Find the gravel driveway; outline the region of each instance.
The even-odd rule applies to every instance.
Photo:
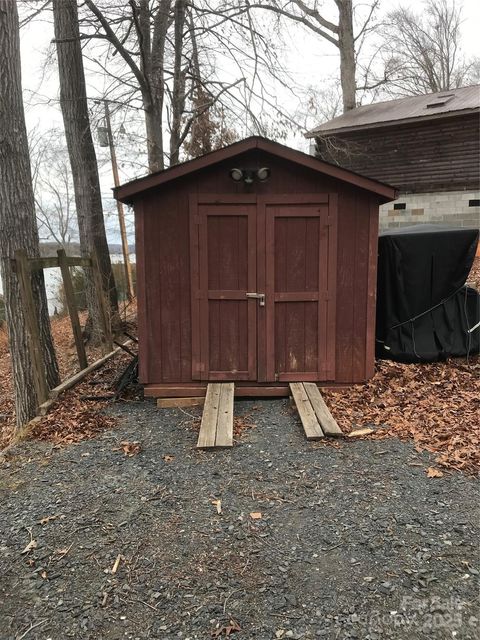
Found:
[[[115,405],[110,411],[121,420],[118,427],[96,439],[63,449],[36,442],[22,444],[0,466],[1,521],[0,526],[0,637],[7,639],[203,639],[228,636],[239,639],[312,638],[408,638],[478,638],[479,612],[479,498],[478,481],[457,473],[429,479],[425,472],[432,459],[395,439],[376,441],[342,441],[335,446],[306,442],[299,422],[286,400],[236,401],[236,413],[257,426],[243,430],[234,449],[211,452],[195,451],[196,433],[190,414],[199,416],[199,410],[159,410],[150,401]],[[141,451],[129,457],[121,448],[121,441],[140,441]]]

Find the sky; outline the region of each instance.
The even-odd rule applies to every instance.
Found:
[[[51,42],[53,35],[53,27],[50,14],[37,18],[21,30],[22,78],[27,126],[29,130],[43,131],[55,126],[64,129],[58,99],[58,80],[56,72],[56,62]],[[288,72],[298,87],[311,87],[315,90],[322,88],[323,84],[338,76],[338,56],[334,47],[299,28],[295,28],[284,35],[284,56],[289,62]],[[115,209],[111,194],[113,182],[107,151],[97,145],[96,149],[99,162],[103,197],[105,202],[107,233],[111,242],[119,242]],[[478,39],[478,26],[480,22],[480,2],[476,0],[463,0],[462,46],[467,56],[480,54]],[[125,181],[145,172],[143,166],[134,166],[125,156],[124,152],[129,140],[117,135],[119,146],[117,150],[121,181]],[[289,90],[277,89],[284,94],[278,96],[288,110],[295,111],[300,101]],[[285,143],[308,152],[308,143],[300,133],[290,133]],[[103,91],[102,81],[91,75],[87,75],[88,94],[92,97]],[[399,3],[392,0],[381,0],[380,15],[398,7]],[[333,0],[324,0],[326,18],[335,18]],[[128,213],[128,226],[130,241],[133,237],[132,216]],[[402,6],[408,5],[418,11],[421,3],[417,2],[401,2]],[[131,122],[128,117],[123,123],[127,133]],[[114,122],[114,129],[118,135],[119,122]],[[249,131],[239,132],[246,135]],[[143,164],[144,159],[139,157]]]

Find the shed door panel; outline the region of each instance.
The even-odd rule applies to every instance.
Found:
[[[199,270],[197,296],[199,300],[199,344],[197,350],[198,358],[193,367],[194,378],[205,380],[256,380],[256,301],[247,298],[246,293],[256,289],[256,247],[255,206],[240,204],[199,204],[197,217]]]
[[[334,310],[335,262],[334,249],[336,241],[334,230],[334,216],[329,214],[329,204],[293,203],[278,204],[266,202],[264,211],[266,226],[266,381],[313,381],[334,379],[334,351],[335,339]]]

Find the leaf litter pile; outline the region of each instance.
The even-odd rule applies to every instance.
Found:
[[[102,411],[106,406],[105,398],[113,396],[113,384],[132,357],[121,351],[99,369],[91,373],[80,383],[60,396],[48,414],[34,424],[29,434],[30,438],[48,441],[60,445],[72,444],[87,438],[92,438],[115,424],[115,419],[106,415]],[[15,412],[6,326],[0,327],[0,450],[12,442],[15,426]],[[76,352],[68,316],[54,316],[51,320],[51,328],[62,381],[74,374],[78,369]],[[101,347],[87,346],[87,354],[90,364],[102,356]],[[135,333],[134,318],[136,309],[132,309],[124,316],[129,330]],[[85,313],[80,313],[80,319],[85,321]]]
[[[366,385],[357,385],[347,390],[326,390],[322,392],[335,418],[344,432],[373,425],[379,427],[370,437],[375,438],[398,437],[402,439],[413,439],[418,450],[426,450],[436,454],[436,461],[440,466],[474,473],[480,471],[480,359],[476,355],[468,363],[461,359],[429,364],[404,364],[388,361],[377,361],[375,376]]]
[[[425,450],[436,454],[436,463],[443,468],[460,470],[476,475],[480,470],[480,356],[474,356],[469,359],[457,359],[444,362],[423,364],[405,364],[384,360],[377,361],[375,375],[367,384],[355,386],[343,391],[329,390],[322,391],[335,418],[344,432],[350,432],[354,429],[374,426],[378,427],[370,437],[376,439],[394,437],[413,440],[418,451]],[[476,258],[466,283],[480,291],[480,258]],[[440,477],[435,472],[428,470],[429,477]]]

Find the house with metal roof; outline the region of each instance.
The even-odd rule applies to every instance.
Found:
[[[394,185],[398,190],[398,199],[381,207],[380,226],[384,229],[407,226],[417,223],[431,223],[480,228],[480,84],[431,94],[409,97],[361,106],[318,126],[308,133],[307,137],[315,140],[315,154],[323,160],[334,163],[371,178]]]

